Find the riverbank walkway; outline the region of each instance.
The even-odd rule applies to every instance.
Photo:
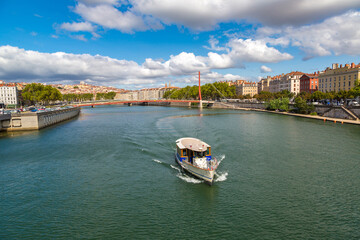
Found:
[[[316,115],[302,114],[292,113],[275,111],[271,111],[262,109],[250,108],[245,108],[237,107],[233,105],[226,104],[228,109],[229,108],[241,110],[250,111],[266,112],[268,113],[277,114],[291,116],[306,118],[311,119],[320,120],[325,122],[327,121],[344,124],[344,123],[349,124],[360,125],[360,121],[358,120],[353,120],[336,118],[326,117]]]

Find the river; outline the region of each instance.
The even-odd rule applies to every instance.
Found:
[[[75,238],[112,239],[360,239],[360,128],[356,126],[257,112],[230,110],[221,110],[139,106],[109,106],[83,109],[78,118],[39,131],[20,133],[0,133],[0,182],[1,190],[0,239],[71,239]],[[216,182],[211,187],[181,172],[174,160],[175,142],[180,137],[195,137],[203,140],[212,146],[213,155],[221,162],[217,171]]]

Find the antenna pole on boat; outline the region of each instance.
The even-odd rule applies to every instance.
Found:
[[[201,93],[200,78],[200,70],[199,72],[199,101],[200,99],[199,104],[199,108],[202,109],[202,100]]]

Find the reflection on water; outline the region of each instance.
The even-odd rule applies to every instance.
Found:
[[[167,118],[170,119],[183,118],[192,117],[196,117],[211,116],[228,115],[242,115],[251,114],[251,113],[245,112],[229,113],[223,112],[220,112],[216,113],[203,113],[193,114],[185,115],[171,116]]]
[[[0,138],[7,137],[11,138],[15,137],[32,136],[37,136],[39,135],[39,131],[38,130],[35,130],[31,131],[8,131],[10,132],[4,131],[0,132]]]

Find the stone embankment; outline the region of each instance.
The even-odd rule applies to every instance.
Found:
[[[315,111],[318,115],[316,116],[304,114],[289,113],[283,112],[270,111],[266,110],[265,104],[259,103],[230,103],[216,102],[211,108],[223,108],[230,109],[249,110],[267,112],[277,114],[287,115],[299,117],[308,118],[326,121],[331,121],[343,123],[356,124],[360,125],[360,120],[359,122],[360,114],[360,106],[346,106],[348,107],[339,106],[315,105]],[[290,104],[290,108],[293,108],[293,105]]]
[[[10,118],[7,118],[0,121],[0,130],[11,131],[19,131],[34,130],[38,130],[46,127],[75,117],[79,115],[80,111],[79,106],[74,108],[69,108],[51,111],[45,112],[33,112],[16,114],[12,114]]]

